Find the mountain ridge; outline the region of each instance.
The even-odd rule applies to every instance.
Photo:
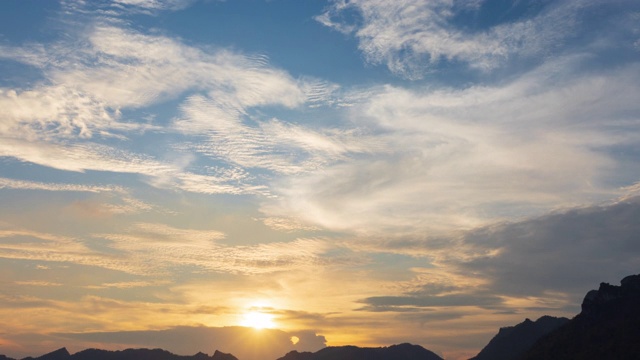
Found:
[[[561,317],[559,318],[545,315],[539,318],[534,322],[527,318],[521,323],[514,326],[504,327],[500,328],[499,331],[477,355],[469,360],[510,360],[517,356],[521,356],[542,337],[570,321],[568,318]]]
[[[444,360],[431,351],[420,346],[406,343],[384,347],[377,348],[350,346],[326,347],[314,353],[292,351],[277,360],[354,360],[358,359],[377,360]],[[27,357],[20,360],[238,360],[234,355],[221,352],[216,349],[212,356],[199,352],[191,356],[177,355],[162,349],[145,349],[105,350],[90,348],[72,354],[64,347],[37,357]],[[1,354],[0,360],[17,360]]]
[[[73,354],[69,353],[65,346],[64,347],[34,358],[30,356],[20,360],[238,360],[234,355],[215,350],[212,356],[201,352],[191,355],[177,355],[162,349],[148,349],[144,348],[119,350],[106,350],[91,348],[79,351]],[[17,360],[4,355],[0,355],[0,360]]]
[[[326,347],[314,353],[292,351],[277,360],[359,360],[363,359],[372,360],[435,360],[443,360],[442,358],[431,351],[420,346],[406,343],[394,345],[386,347],[366,347],[348,346]]]
[[[615,360],[640,359],[640,274],[628,276],[622,279],[619,286],[601,283],[599,289],[589,291],[585,296],[581,306],[582,311],[568,323],[542,338],[519,359],[524,360],[547,359],[545,360],[576,359],[587,360],[604,359]]]

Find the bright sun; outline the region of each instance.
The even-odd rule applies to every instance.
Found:
[[[248,312],[244,314],[241,323],[242,326],[251,327],[257,329],[272,328],[276,326],[273,319],[273,315],[254,310]]]

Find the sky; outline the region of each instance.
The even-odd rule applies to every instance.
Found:
[[[0,353],[14,357],[37,356],[64,346],[73,352],[88,348],[160,347],[179,354],[229,352],[244,360],[275,359],[294,349],[312,351],[335,345],[383,346],[407,342],[421,345],[450,360],[473,357],[500,328],[545,315],[572,317],[579,312],[583,295],[603,282],[617,284],[623,276],[640,273],[640,3],[634,0],[226,0],[140,0],[60,1],[6,0],[0,2],[0,320]]]

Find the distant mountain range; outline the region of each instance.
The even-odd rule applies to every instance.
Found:
[[[620,287],[601,282],[599,289],[588,292],[583,300],[581,313],[571,319],[543,316],[534,322],[528,319],[512,327],[501,328],[498,333],[472,360],[602,360],[625,360],[640,359],[640,275],[632,275],[622,279]],[[293,351],[276,360],[443,360],[438,355],[418,345],[402,344],[387,347],[367,348],[352,346],[326,347],[314,353]],[[180,356],[161,349],[130,349],[119,351],[88,349],[71,355],[65,347],[36,358],[29,357],[22,360],[238,360],[235,356],[217,351],[212,356],[202,353],[198,353],[192,356]],[[1,354],[0,360],[15,360]]]
[[[362,348],[354,346],[327,347],[314,353],[292,351],[277,360],[444,360],[434,353],[420,346],[404,343],[406,344],[395,345],[387,347],[369,348]]]
[[[293,351],[278,360],[386,360],[443,360],[442,358],[418,345],[406,344],[400,344],[387,347],[371,348],[362,348],[354,346],[328,347],[314,353]],[[36,358],[28,357],[22,360],[238,360],[235,356],[217,351],[211,356],[202,353],[198,353],[192,356],[180,356],[161,349],[130,349],[119,351],[112,351],[93,349],[84,350],[71,355],[65,347]],[[0,360],[15,360],[2,355],[0,355]]]
[[[94,349],[89,349],[78,352],[72,355],[68,352],[66,348],[62,348],[36,358],[28,357],[22,360],[238,360],[235,356],[217,351],[211,356],[200,352],[192,356],[184,356],[176,355],[165,350],[159,349],[130,349],[119,351],[113,351]],[[0,355],[0,360],[13,360],[13,359]]]

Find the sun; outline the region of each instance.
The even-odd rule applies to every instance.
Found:
[[[253,310],[244,314],[241,323],[242,326],[251,327],[255,329],[260,329],[271,328],[275,327],[274,318],[271,314]]]

